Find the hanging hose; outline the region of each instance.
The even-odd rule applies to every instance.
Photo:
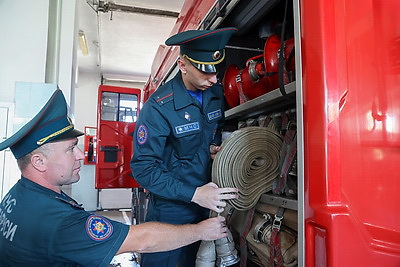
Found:
[[[196,263],[195,267],[225,267],[233,265],[240,261],[233,239],[231,232],[228,230],[227,232],[228,236],[214,241],[202,241],[200,245],[199,249],[197,253]]]
[[[215,245],[214,241],[202,241],[199,248],[197,255],[196,262],[196,267],[215,267],[216,255]]]
[[[264,127],[247,127],[235,131],[223,141],[221,151],[217,153],[212,168],[212,180],[220,187],[235,187],[239,189],[239,199],[228,200],[228,203],[238,210],[247,210],[255,206],[262,194],[271,190],[274,179],[279,176],[279,157],[282,144],[282,138],[279,133],[270,128]]]
[[[237,251],[235,248],[235,246],[231,232],[229,230],[227,231],[228,235],[226,238],[222,238],[214,241],[215,242],[216,256],[216,264],[218,267],[222,267],[229,266],[233,265],[240,261],[240,257],[238,257]]]

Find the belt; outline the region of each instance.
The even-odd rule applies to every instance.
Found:
[[[221,187],[235,187],[239,189],[239,199],[228,200],[229,204],[238,210],[248,210],[255,206],[262,194],[271,190],[273,182],[279,175],[280,152],[282,144],[282,138],[280,134],[271,128],[253,126],[244,128],[235,131],[224,140],[221,146],[221,150],[217,153],[212,166],[212,180]]]

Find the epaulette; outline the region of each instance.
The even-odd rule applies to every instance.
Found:
[[[171,91],[167,91],[160,94],[154,96],[154,100],[161,106],[173,100],[173,92]]]

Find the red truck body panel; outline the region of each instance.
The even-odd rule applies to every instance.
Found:
[[[304,181],[305,185],[306,253],[307,266],[400,266],[400,217],[398,204],[399,196],[398,189],[400,181],[395,169],[400,160],[400,128],[399,124],[400,112],[399,67],[400,29],[400,19],[397,13],[400,8],[400,1],[363,1],[361,5],[358,1],[317,1],[301,1],[302,82],[304,101],[303,105],[304,147]]]
[[[400,213],[399,202],[400,175],[395,171],[400,161],[400,0],[377,1],[373,0],[358,1],[344,0],[295,0],[293,4],[299,6],[300,35],[294,37],[301,45],[301,78],[296,81],[297,92],[302,98],[296,110],[301,110],[302,118],[298,122],[303,129],[303,134],[298,136],[298,142],[304,152],[300,155],[304,176],[298,179],[303,184],[304,192],[298,192],[304,197],[303,214],[298,217],[304,219],[305,263],[306,267],[336,266],[400,266]],[[170,35],[189,29],[196,29],[215,1],[203,0],[199,1],[185,1],[181,15]],[[153,65],[152,74],[145,88],[145,100],[161,83],[178,57],[178,47],[160,48]]]

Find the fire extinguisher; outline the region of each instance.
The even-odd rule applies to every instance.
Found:
[[[224,88],[224,93],[226,101],[231,108],[269,92],[279,87],[278,69],[279,67],[279,55],[281,46],[281,42],[278,35],[271,35],[267,40],[264,47],[264,51],[263,55],[259,55],[251,58],[246,61],[246,68],[241,70],[234,64],[228,66],[226,70],[222,81]],[[285,63],[285,75],[288,75],[288,71],[294,71],[294,40],[292,38],[284,42],[283,50]],[[290,82],[290,77],[287,77],[285,83]]]

